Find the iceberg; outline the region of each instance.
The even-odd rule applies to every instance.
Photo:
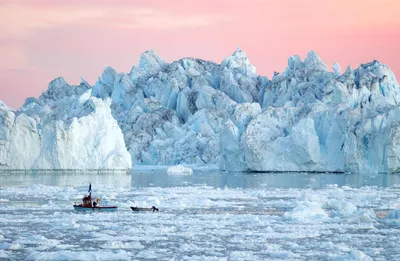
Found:
[[[232,55],[223,60],[220,64],[195,58],[184,58],[168,63],[151,50],[143,53],[137,66],[133,66],[129,73],[120,73],[111,67],[107,67],[93,86],[83,79],[79,85],[70,85],[61,77],[52,81],[46,91],[38,99],[29,97],[20,109],[14,111],[0,102],[0,163],[11,168],[29,169],[34,168],[111,168],[121,169],[130,168],[134,165],[188,165],[195,166],[218,165],[221,170],[240,171],[290,171],[367,172],[400,172],[400,90],[398,82],[389,67],[375,60],[361,65],[355,69],[349,67],[342,73],[340,65],[336,63],[330,71],[319,56],[311,50],[303,61],[298,55],[289,57],[287,69],[280,73],[275,73],[271,80],[258,74],[243,50],[237,49]]]
[[[131,156],[126,149],[122,133],[116,121],[111,114],[110,100],[102,100],[91,96],[91,88],[81,95],[78,90],[70,95],[66,93],[62,94],[52,91],[64,81],[56,80],[49,85],[49,91],[43,94],[38,100],[28,99],[22,108],[15,112],[3,105],[0,109],[0,120],[1,124],[0,133],[0,163],[11,169],[131,169]]]
[[[172,166],[167,169],[167,173],[170,175],[189,175],[193,174],[193,170],[191,168],[185,167],[181,165],[175,165],[177,166]]]

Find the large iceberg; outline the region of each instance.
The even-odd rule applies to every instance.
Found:
[[[184,58],[169,64],[151,50],[142,54],[138,66],[134,66],[129,73],[119,73],[111,67],[106,68],[95,84],[91,87],[84,79],[79,86],[71,86],[61,78],[55,79],[38,99],[28,98],[21,108],[15,112],[0,102],[0,164],[15,168],[128,168],[132,165],[199,165],[218,164],[222,170],[247,171],[322,171],[345,172],[400,172],[400,90],[399,85],[389,67],[375,60],[354,70],[349,67],[342,73],[339,65],[335,63],[331,72],[317,54],[311,50],[303,61],[298,55],[288,58],[288,67],[281,73],[275,73],[272,79],[257,75],[255,68],[241,49],[237,50],[219,64],[194,58]]]
[[[92,89],[83,84],[76,86],[69,86],[61,77],[50,83],[48,91],[42,94],[38,100],[30,98],[25,103],[21,109],[15,112],[5,106],[0,106],[0,163],[8,168],[17,169],[131,169],[131,157],[126,149],[122,132],[112,115],[110,107],[111,103],[110,99],[102,100],[91,96]]]

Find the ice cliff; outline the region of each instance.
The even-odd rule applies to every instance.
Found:
[[[110,106],[110,99],[101,100],[91,96],[91,87],[84,83],[79,86],[69,86],[61,77],[51,82],[47,91],[41,95],[39,99],[28,98],[20,110],[14,112],[5,106],[0,106],[0,162],[2,166],[14,169],[131,169],[131,159],[124,142],[123,135],[116,121],[112,116]]]
[[[220,64],[187,57],[169,64],[150,50],[142,54],[138,66],[134,66],[129,73],[120,73],[108,66],[92,87],[84,79],[79,86],[71,86],[61,78],[55,79],[38,99],[28,98],[21,108],[15,112],[0,102],[0,163],[13,168],[129,168],[132,164],[161,165],[193,164],[197,165],[218,164],[222,170],[280,171],[400,172],[400,87],[389,67],[376,61],[364,64],[354,70],[349,67],[342,74],[340,66],[336,63],[330,71],[318,55],[311,51],[303,61],[298,55],[288,58],[288,67],[281,73],[275,73],[272,79],[256,74],[256,70],[242,50],[238,49]]]

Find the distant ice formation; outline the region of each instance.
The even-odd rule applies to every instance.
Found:
[[[193,171],[191,168],[185,167],[181,165],[175,165],[177,166],[172,166],[168,168],[167,173],[171,175],[190,175],[194,172]]]
[[[221,170],[248,171],[321,171],[344,172],[400,172],[400,90],[398,82],[389,67],[374,60],[355,69],[349,67],[342,73],[339,65],[335,63],[331,72],[317,54],[311,51],[304,60],[297,56],[288,57],[288,67],[281,73],[275,73],[272,79],[256,74],[256,70],[242,50],[238,49],[220,64],[187,57],[169,64],[150,50],[141,55],[139,65],[133,67],[129,73],[118,73],[111,67],[106,68],[95,84],[91,87],[83,78],[80,85],[71,86],[61,78],[53,80],[46,91],[37,99],[29,97],[21,108],[15,112],[0,102],[0,163],[11,168],[129,168],[133,165],[175,165],[180,164],[201,165],[218,164]]]

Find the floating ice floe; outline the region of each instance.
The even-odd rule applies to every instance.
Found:
[[[101,246],[101,248],[106,249],[144,249],[145,247],[139,242],[134,242],[126,243],[119,241],[111,241],[113,242],[108,242]]]
[[[298,205],[291,211],[287,212],[284,214],[284,218],[297,221],[300,222],[306,223],[311,222],[323,222],[329,220],[328,214],[323,210],[320,204],[316,202],[306,201],[302,201],[298,203]]]
[[[303,223],[322,222],[341,222],[345,221],[349,223],[372,223],[377,222],[377,217],[373,209],[367,208],[358,209],[353,203],[345,201],[344,199],[332,199],[328,200],[323,195],[305,194],[298,198],[298,201],[295,207],[290,211],[284,213],[284,218],[287,219]]]
[[[28,255],[27,260],[108,260],[130,260],[131,258],[129,253],[123,250],[119,250],[111,251],[113,250],[105,251],[106,250],[100,251],[84,251],[80,252],[73,250],[62,250],[58,251],[49,252],[51,251],[43,252],[33,251]]]
[[[400,209],[396,209],[394,210],[390,210],[386,216],[385,217],[383,221],[385,223],[391,225],[400,225]]]
[[[7,250],[17,250],[22,248],[20,244],[18,243],[14,244],[12,243],[2,242],[4,243],[0,243],[0,249]]]
[[[354,223],[371,223],[376,222],[377,218],[375,213],[373,209],[359,209],[353,204],[344,200],[333,200],[328,203],[329,207],[333,209],[330,212],[330,217],[340,220],[341,219]]]
[[[181,165],[175,165],[177,166],[172,166],[168,168],[167,173],[171,175],[189,175],[193,174],[193,170],[191,168],[185,167]]]
[[[372,261],[372,258],[365,254],[361,251],[353,249],[346,255],[344,255],[333,259],[333,261]]]

